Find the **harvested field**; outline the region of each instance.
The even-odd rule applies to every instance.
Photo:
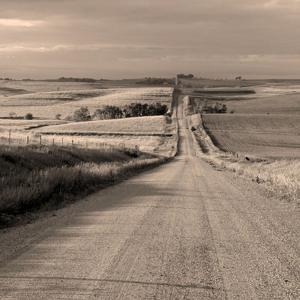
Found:
[[[210,134],[217,142],[219,147],[228,151],[233,152],[247,154],[260,157],[285,158],[300,158],[300,115],[281,115],[243,114],[208,114],[203,116],[204,124]]]
[[[285,114],[283,113],[292,114],[300,114],[300,96],[299,92],[294,94],[290,94],[271,96],[262,98],[248,99],[240,99],[228,101],[226,103],[229,111],[233,110],[237,113],[256,114]]]
[[[61,103],[81,100],[87,98],[91,98],[106,95],[114,92],[114,90],[106,89],[101,90],[100,88],[96,90],[77,90],[63,91],[45,92],[29,93],[10,97],[0,98],[0,105],[3,106],[34,106],[32,105],[43,106],[52,105]]]
[[[3,88],[21,90],[31,93],[38,92],[48,92],[62,90],[62,91],[71,90],[81,90],[98,89],[103,87],[102,84],[97,83],[81,82],[70,82],[48,81],[28,81],[12,80],[6,81],[8,80],[0,80],[0,89]]]
[[[58,120],[34,120],[14,119],[0,119],[0,132],[11,130],[14,131],[27,130],[44,126],[55,125],[62,124],[66,123],[66,121]]]
[[[150,116],[148,117],[140,117],[120,119],[79,122],[60,125],[52,126],[48,126],[43,128],[37,131],[43,133],[47,132],[64,133],[74,133],[76,132],[81,134],[106,133],[135,133],[136,135],[141,134],[153,134],[151,133],[161,134],[165,133],[166,122],[164,116]]]
[[[143,117],[120,119],[95,121],[71,123],[67,124],[52,126],[48,126],[36,129],[33,132],[43,135],[43,139],[49,140],[51,144],[52,139],[59,141],[63,138],[65,143],[71,144],[73,139],[75,143],[92,147],[97,148],[97,144],[102,143],[113,145],[123,145],[130,148],[138,147],[141,151],[159,153],[168,156],[168,155],[175,143],[173,135],[175,129],[173,124],[167,124],[164,116],[150,116],[148,117]]]

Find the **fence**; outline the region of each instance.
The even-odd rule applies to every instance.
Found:
[[[140,151],[138,145],[125,145],[125,143],[116,143],[112,144],[99,141],[95,137],[83,136],[74,137],[74,136],[54,136],[35,134],[27,135],[21,132],[14,132],[10,130],[7,132],[0,132],[0,145],[15,146],[27,146],[31,145],[50,146],[76,147],[90,149],[107,149],[114,150],[112,149],[121,150],[129,150]]]

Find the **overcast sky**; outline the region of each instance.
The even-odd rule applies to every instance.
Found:
[[[176,73],[186,72],[208,77],[221,78],[239,75],[246,77],[300,78],[300,0],[142,0],[0,0],[0,77],[7,76],[18,78],[52,78],[60,76],[82,76],[100,78],[115,78],[155,76],[172,76]]]

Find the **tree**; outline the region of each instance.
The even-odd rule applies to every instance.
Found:
[[[75,111],[73,115],[73,119],[76,121],[87,121],[91,120],[91,116],[89,111],[87,107],[81,107],[81,108]]]

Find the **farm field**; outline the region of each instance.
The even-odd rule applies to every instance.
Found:
[[[65,133],[75,133],[75,132],[84,134],[95,133],[119,133],[142,134],[162,134],[166,132],[166,121],[164,116],[149,116],[147,117],[138,117],[118,119],[105,120],[101,120],[82,122],[74,122],[66,124],[60,125],[49,126],[42,128],[38,131],[42,133],[48,132]]]
[[[100,89],[104,86],[98,83],[78,82],[69,82],[47,81],[30,81],[8,80],[10,81],[4,80],[0,80],[0,95],[7,93],[7,89],[11,89],[11,94],[19,94],[21,90],[24,93],[47,92],[62,90],[62,91],[71,90],[81,90]]]
[[[38,128],[44,126],[55,125],[62,124],[66,123],[66,121],[60,120],[33,120],[13,119],[0,119],[0,132],[9,131],[7,130],[16,131],[20,131],[29,130],[34,128]]]
[[[300,162],[300,113],[299,92],[295,92],[300,86],[283,86],[278,84],[277,88],[269,87],[256,87],[257,93],[252,99],[245,97],[223,100],[219,101],[226,104],[228,111],[234,110],[234,113],[216,114],[202,114],[200,121],[200,127],[193,132],[203,152],[203,158],[216,167],[233,171],[238,176],[243,176],[265,186],[274,195],[298,203],[300,188],[299,184],[300,180],[299,166]],[[199,120],[190,115],[191,123],[197,129],[199,125]],[[201,118],[205,131],[202,131]]]
[[[227,106],[229,111],[233,110],[237,113],[256,114],[300,114],[300,93],[293,93],[291,94],[273,95],[266,97],[259,97],[251,99],[237,99],[226,101]]]
[[[203,116],[203,121],[206,128],[208,128],[210,135],[212,135],[220,148],[230,152],[241,153],[261,157],[284,158],[300,158],[300,115],[292,115],[278,114],[274,115],[252,114],[207,114]]]
[[[10,140],[13,144],[24,145],[32,143],[41,143],[47,145],[74,145],[82,147],[97,148],[107,144],[133,148],[138,146],[141,151],[160,153],[168,155],[174,145],[174,137],[164,137],[160,135],[170,131],[170,125],[167,129],[165,117],[159,116],[113,120],[81,122],[71,122],[63,119],[71,115],[82,106],[87,106],[91,114],[96,110],[106,105],[124,106],[133,102],[146,103],[154,103],[159,102],[170,107],[172,89],[167,87],[147,87],[95,88],[95,84],[77,82],[73,83],[27,81],[0,81],[0,91],[18,89],[15,94],[7,95],[0,94],[0,137],[2,143],[7,144]],[[28,113],[32,113],[35,119],[31,120],[18,119]],[[9,119],[8,116],[12,113],[19,118]],[[61,120],[56,119],[57,114],[61,115]]]
[[[31,94],[26,94],[10,96],[4,96],[0,97],[0,117],[8,117],[10,113],[14,113],[18,116],[23,116],[27,113],[32,113],[35,118],[46,119],[55,119],[56,114],[61,114],[61,117],[64,118],[72,114],[77,109],[83,106],[87,106],[92,113],[97,109],[102,107],[105,105],[111,105],[122,106],[134,102],[147,103],[160,102],[169,105],[171,98],[172,88],[120,88],[118,89],[78,90],[64,91],[38,92]]]
[[[50,80],[0,80],[0,95],[14,95],[26,93],[45,92],[57,91],[82,90],[98,89],[123,88],[130,88],[149,87],[162,86],[160,85],[149,84],[143,79],[130,79],[112,80],[108,80],[102,79],[94,82],[90,81],[72,81]]]
[[[259,80],[253,79],[245,79],[241,80],[227,79],[217,79],[199,78],[185,79],[180,79],[181,84],[183,88],[218,88],[223,87],[227,88],[238,87],[245,87],[276,86],[287,86],[300,85],[300,80],[294,79],[296,80],[279,80],[273,79],[268,80],[258,79]]]
[[[203,114],[203,121],[205,127],[217,146],[222,149],[230,152],[241,153],[258,157],[265,157],[282,159],[285,158],[300,158],[300,86],[294,81],[285,83],[285,81],[273,83],[264,83],[264,85],[254,86],[256,93],[250,97],[246,96],[236,97],[217,101],[226,104],[228,112],[234,112],[230,114]]]

